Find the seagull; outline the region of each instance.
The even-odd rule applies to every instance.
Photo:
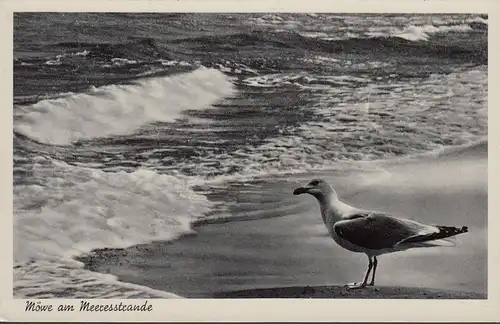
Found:
[[[329,234],[338,245],[352,252],[364,253],[367,255],[369,264],[364,280],[360,283],[350,283],[345,286],[350,289],[358,289],[375,285],[375,274],[378,262],[377,256],[390,253],[407,250],[412,248],[442,246],[449,246],[454,243],[450,238],[456,235],[468,232],[468,228],[464,226],[460,228],[451,226],[429,225],[407,219],[397,218],[385,213],[359,209],[342,202],[333,188],[325,181],[321,179],[314,179],[306,186],[298,188],[293,191],[293,195],[309,194],[315,197],[320,205],[322,219],[328,230]],[[371,270],[373,269],[370,283],[367,283]]]

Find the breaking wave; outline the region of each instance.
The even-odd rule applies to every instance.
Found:
[[[17,114],[21,115],[15,126],[15,131],[40,142],[48,144],[65,145],[78,141],[113,135],[119,135],[132,133],[141,127],[152,122],[172,122],[181,117],[183,111],[209,108],[211,104],[233,92],[233,86],[228,77],[215,69],[200,68],[192,72],[166,77],[161,77],[139,80],[131,85],[111,85],[93,89],[89,92],[71,95],[63,98],[43,100],[30,106],[16,107]]]

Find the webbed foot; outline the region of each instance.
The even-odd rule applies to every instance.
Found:
[[[346,288],[350,290],[357,289],[361,289],[366,287],[367,286],[366,283],[362,282],[364,283],[349,283],[345,285]]]

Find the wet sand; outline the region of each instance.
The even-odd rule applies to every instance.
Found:
[[[186,297],[201,298],[271,297],[362,298],[486,298],[487,289],[487,163],[484,151],[468,153],[472,156],[457,155],[387,166],[391,177],[375,180],[347,174],[343,176],[335,175],[325,178],[335,185],[344,201],[356,206],[390,212],[396,215],[436,224],[469,227],[470,232],[457,236],[457,247],[417,249],[381,256],[377,273],[377,291],[372,288],[363,292],[347,292],[341,287],[346,283],[360,280],[366,271],[367,260],[365,255],[344,250],[330,239],[319,215],[319,207],[313,198],[307,195],[294,197],[290,194],[297,184],[292,181],[281,185],[280,195],[289,200],[289,206],[299,205],[295,213],[284,217],[205,225],[194,228],[197,233],[172,242],[155,242],[123,249],[101,249],[79,259],[85,263],[87,269],[116,275],[120,280],[167,291]],[[258,209],[262,201],[268,198],[264,183],[262,188],[256,188],[251,200],[258,201],[253,208]],[[233,192],[231,199],[240,203],[244,198]],[[251,210],[251,203],[246,201],[245,206]],[[238,213],[237,203],[231,212]],[[272,207],[265,207],[272,214]],[[297,183],[305,180],[296,178]]]

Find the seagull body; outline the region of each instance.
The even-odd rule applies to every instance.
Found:
[[[363,283],[348,284],[349,289],[362,288],[368,285],[374,285],[376,268],[378,263],[377,256],[384,254],[407,250],[412,248],[442,246],[449,246],[453,244],[450,238],[458,234],[468,232],[467,226],[460,228],[449,226],[429,225],[407,219],[398,218],[384,213],[359,209],[340,201],[334,189],[324,180],[313,180],[306,186],[295,189],[293,194],[298,195],[306,193],[314,196],[320,203],[321,217],[333,240],[342,247],[350,251],[364,253],[368,256],[369,264]],[[373,270],[371,283],[367,283],[368,278],[372,268]]]

